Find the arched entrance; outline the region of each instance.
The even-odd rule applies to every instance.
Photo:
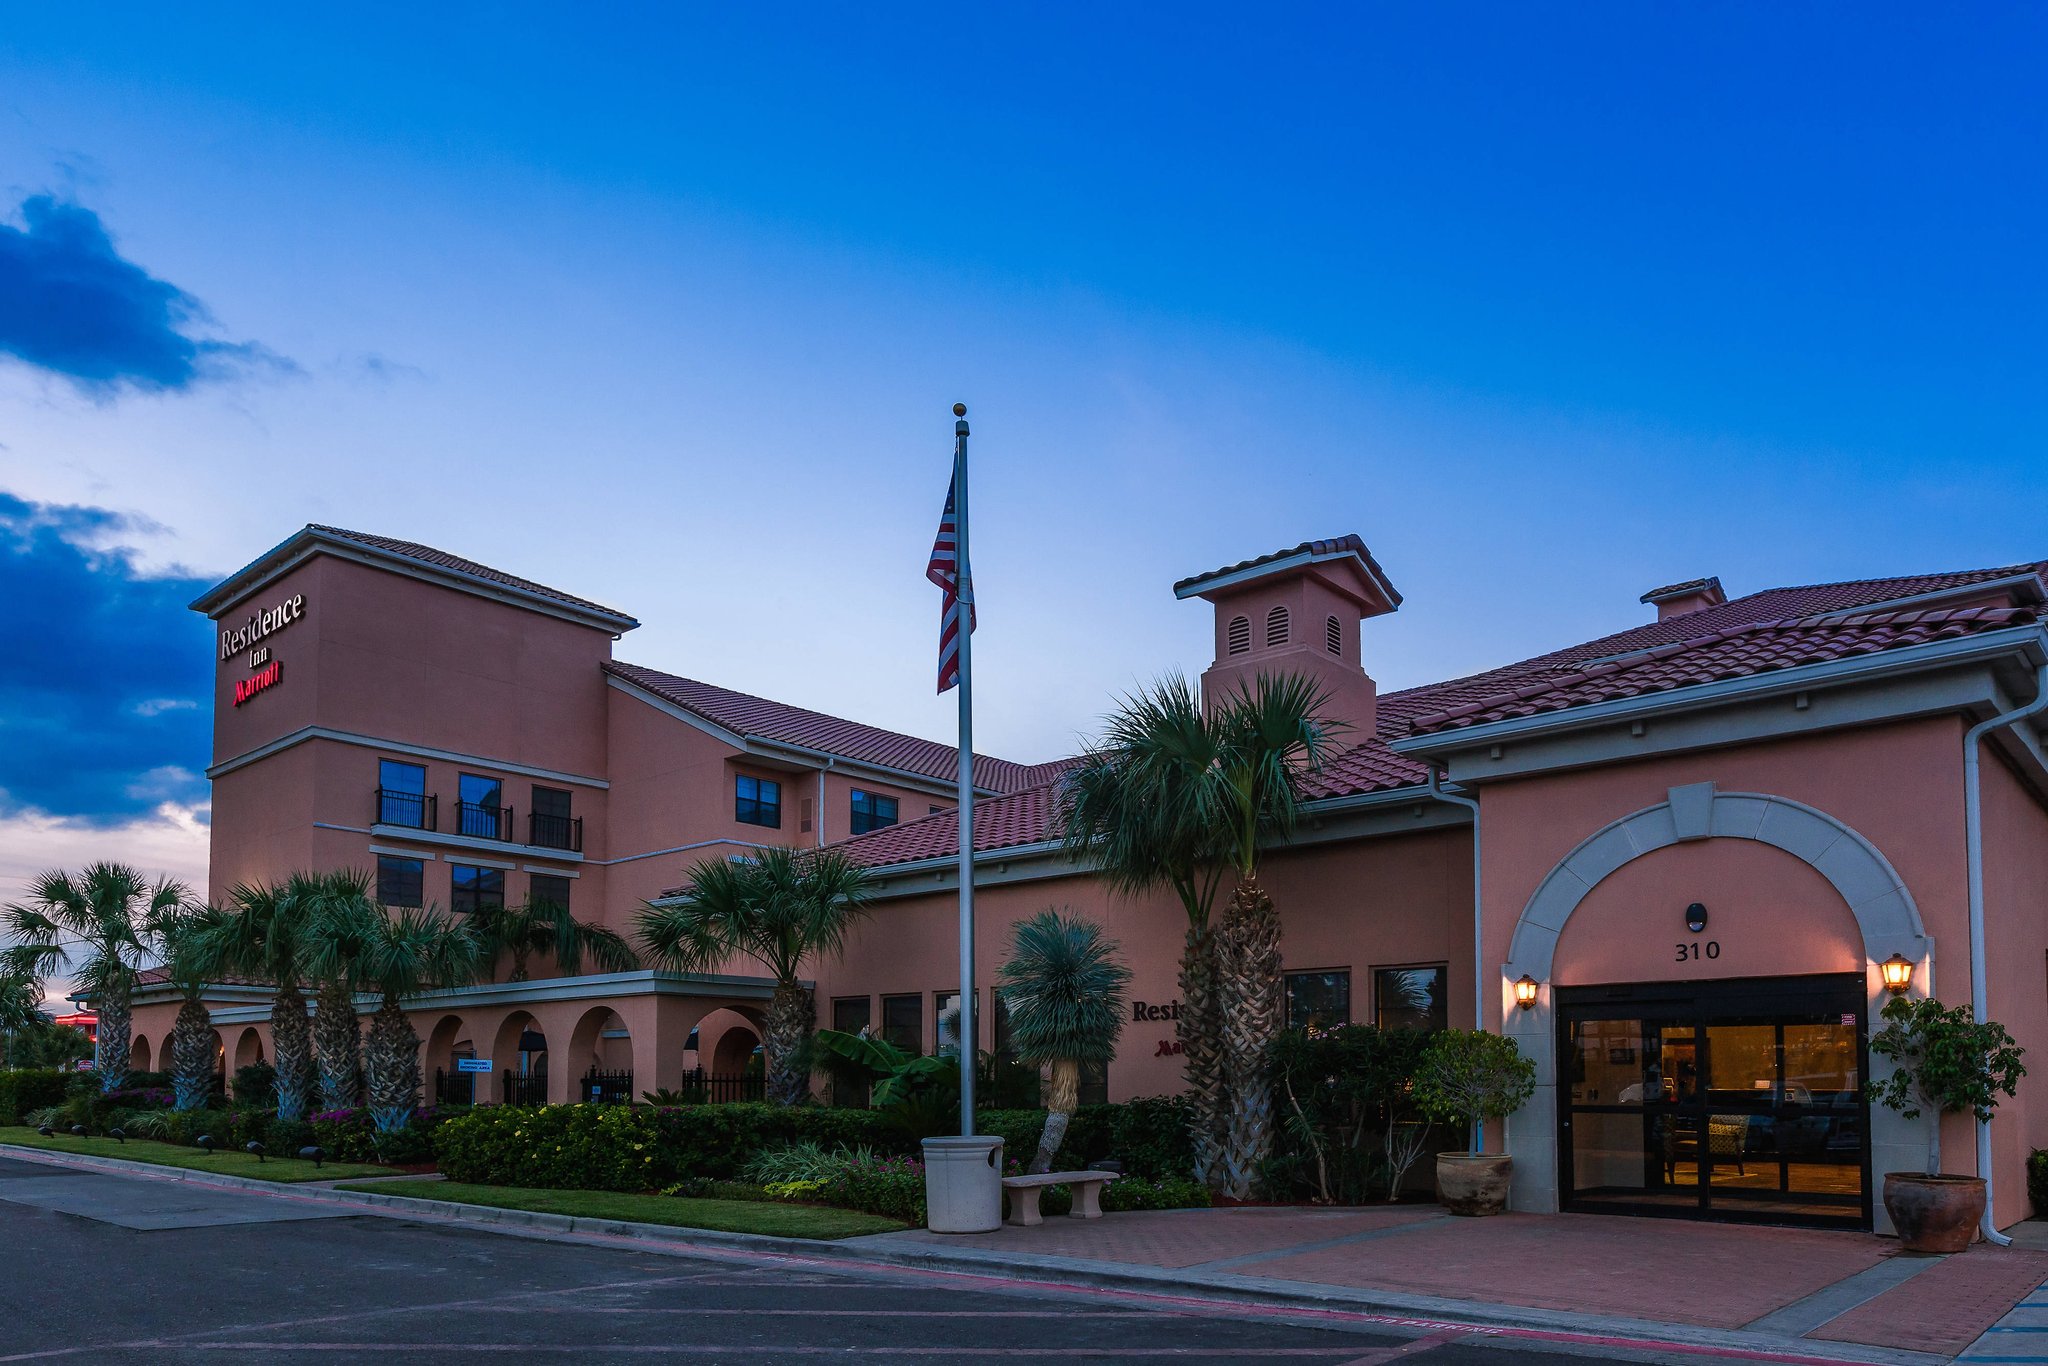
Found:
[[[623,1018],[608,1006],[587,1010],[578,1020],[571,1033],[567,1057],[574,1068],[574,1095],[578,1100],[605,1103],[630,1103],[636,1096],[631,1032]]]
[[[1930,948],[1912,897],[1888,861],[1854,829],[1803,803],[1765,794],[1723,793],[1704,783],[1671,789],[1665,801],[1612,823],[1583,841],[1545,877],[1520,915],[1500,982],[1504,1029],[1538,1065],[1537,1094],[1508,1124],[1509,1150],[1516,1155],[1514,1203],[1518,1209],[1594,1208],[1591,1192],[1633,1212],[1865,1222],[1874,1217],[1868,1171],[1910,1166],[1926,1145],[1919,1125],[1867,1104],[1863,1030],[1886,1000],[1878,965],[1896,952],[1915,964],[1922,992],[1931,979]],[[1515,1005],[1514,984],[1526,976],[1539,985],[1533,1007]]]
[[[130,1072],[148,1072],[152,1070],[151,1063],[152,1056],[149,1042],[145,1036],[137,1035],[131,1038],[130,1047]]]
[[[492,1046],[493,1069],[497,1077],[497,1099],[508,1104],[537,1105],[546,1103],[550,1058],[548,1038],[535,1017],[524,1011],[515,1011],[500,1024]]]
[[[433,1103],[437,1105],[465,1105],[489,1100],[489,1076],[461,1070],[458,1061],[474,1058],[477,1053],[461,1016],[444,1015],[429,1029],[424,1046],[423,1078],[432,1089]]]

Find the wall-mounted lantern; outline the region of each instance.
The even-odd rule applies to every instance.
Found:
[[[1913,969],[1913,964],[1900,954],[1895,953],[1879,966],[1885,988],[1895,995],[1902,995],[1910,988]]]
[[[1515,1000],[1518,1007],[1524,1009],[1531,1009],[1537,1002],[1540,986],[1533,977],[1525,974],[1514,985]]]

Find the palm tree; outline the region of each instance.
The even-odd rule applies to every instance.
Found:
[[[207,905],[183,908],[177,914],[159,919],[152,927],[153,946],[166,966],[169,981],[183,997],[169,1037],[168,1062],[172,1077],[174,1110],[189,1111],[205,1108],[212,1096],[216,1056],[210,1011],[202,998],[209,979],[197,969],[196,949],[205,935],[216,930],[229,914],[219,908]]]
[[[1270,1148],[1273,1115],[1268,1050],[1284,1023],[1278,912],[1258,878],[1262,850],[1267,841],[1290,838],[1300,813],[1299,780],[1329,759],[1342,724],[1321,718],[1329,697],[1304,675],[1260,676],[1248,687],[1242,685],[1215,710],[1223,742],[1217,768],[1230,833],[1230,860],[1237,882],[1216,936],[1227,1122],[1222,1155],[1224,1193],[1247,1199],[1259,1166]]]
[[[34,974],[5,971],[0,973],[0,1033],[11,1035],[32,1027],[43,1018],[40,1013],[43,996],[42,982]]]
[[[1117,947],[1095,923],[1057,909],[1046,909],[1015,926],[1012,955],[999,972],[999,988],[1008,1014],[1012,1043],[1022,1063],[1051,1067],[1048,1115],[1030,1171],[1048,1172],[1077,1103],[1079,1076],[1084,1063],[1108,1063],[1123,1023],[1125,989],[1133,974],[1115,958]]]
[[[798,971],[806,958],[840,954],[850,929],[867,911],[866,871],[839,850],[769,847],[744,860],[706,859],[691,870],[687,891],[673,903],[644,905],[637,918],[638,932],[660,965],[684,973],[712,971],[736,956],[752,958],[768,969],[776,984],[767,1015],[764,1046],[768,1098],[778,1104],[797,1104],[809,1094],[807,1046],[817,1018],[811,996],[798,982]]]
[[[223,914],[192,939],[188,962],[191,971],[211,981],[227,975],[239,975],[273,984],[271,1015],[277,1115],[283,1121],[304,1120],[312,1092],[313,1062],[305,999],[300,984],[304,980],[309,931],[324,900],[321,882],[313,874],[292,874],[284,884],[240,884],[233,888]]]
[[[482,951],[474,932],[430,907],[387,910],[366,899],[357,904],[338,903],[316,924],[310,936],[308,960],[317,972],[339,972],[334,960],[347,957],[354,981],[380,997],[369,1031],[365,1068],[372,1124],[380,1134],[404,1130],[419,1104],[421,1091],[420,1042],[404,1006],[408,1000],[429,989],[467,984],[477,977]]]
[[[349,951],[324,953],[316,969],[311,960],[311,947],[324,927],[346,929],[368,923],[364,916],[375,911],[370,874],[338,869],[315,876],[308,904],[309,976],[316,984],[312,1031],[320,1103],[323,1110],[349,1109],[361,1103],[363,1088],[362,1032],[356,997],[359,985],[355,968],[360,948],[345,936],[337,943],[330,935],[329,942]]]
[[[1223,735],[1185,676],[1174,674],[1122,702],[1107,720],[1105,736],[1065,780],[1060,808],[1060,833],[1071,853],[1091,859],[1112,891],[1133,896],[1167,885],[1181,901],[1187,921],[1179,974],[1181,1005],[1175,1029],[1181,1043],[1196,1180],[1209,1184],[1218,1172],[1225,1125],[1211,911],[1230,848],[1226,799],[1219,782]]]
[[[95,1055],[101,1090],[113,1091],[124,1085],[128,1075],[134,977],[142,965],[148,923],[184,904],[190,895],[182,884],[165,877],[150,885],[133,867],[98,861],[77,875],[56,871],[43,873],[31,885],[30,904],[10,904],[4,909],[15,944],[0,957],[0,968],[13,975],[40,979],[69,966],[74,988],[93,999],[98,1018]]]
[[[477,917],[477,931],[487,963],[494,968],[499,955],[510,951],[513,961],[510,982],[528,981],[528,957],[537,954],[551,956],[563,975],[577,975],[585,959],[599,972],[624,972],[639,967],[639,960],[626,939],[608,927],[574,919],[567,906],[545,896],[514,905],[488,908]]]

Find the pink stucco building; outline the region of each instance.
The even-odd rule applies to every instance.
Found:
[[[1909,962],[1912,992],[1985,1006],[2040,1058],[2048,1047],[2048,761],[2040,718],[1982,726],[2039,696],[2048,663],[2042,564],[1769,590],[1729,599],[1713,578],[1659,589],[1617,609],[1617,633],[1467,678],[1381,695],[1372,680],[1373,618],[1402,607],[1400,593],[1356,536],[1268,554],[1173,586],[1215,613],[1211,689],[1264,670],[1307,671],[1328,687],[1349,747],[1311,781],[1308,819],[1265,874],[1283,916],[1289,1009],[1298,1020],[1478,1025],[1512,1034],[1539,1066],[1538,1098],[1506,1125],[1519,1207],[1881,1226],[1871,1174],[1921,1164],[1928,1130],[1866,1102],[1868,1026],[1886,999],[1882,964]],[[217,632],[212,891],[313,866],[373,869],[386,902],[452,907],[546,895],[623,930],[697,858],[772,843],[845,843],[874,871],[877,907],[842,959],[813,964],[820,1019],[933,1048],[956,979],[952,749],[613,659],[613,643],[638,623],[622,612],[414,543],[315,526],[300,531],[195,602]],[[456,1059],[489,1060],[474,1095],[579,1098],[593,1079],[630,1070],[635,1091],[741,1070],[755,1045],[769,984],[741,965],[694,979],[649,971],[503,982],[434,993],[415,1007],[429,1085],[457,1086]],[[1183,915],[1172,897],[1115,897],[1062,850],[1050,825],[1063,765],[977,758],[978,982],[992,981],[1013,921],[1050,904],[1074,907],[1108,923],[1135,970],[1133,1018],[1102,1086],[1116,1099],[1178,1089],[1172,1018]],[[2026,1217],[2024,1157],[2048,1136],[2048,1080],[2029,1079],[1988,1128],[1996,1221]],[[211,993],[226,1068],[269,1054],[267,990],[223,983]],[[176,1003],[160,985],[138,998],[137,1066],[161,1049]],[[1977,1171],[1978,1137],[1966,1118],[1942,1133],[1947,1169]],[[982,1048],[1000,1047],[1000,1022],[981,1011]]]

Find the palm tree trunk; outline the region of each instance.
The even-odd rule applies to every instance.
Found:
[[[1180,967],[1181,1006],[1175,1029],[1183,1050],[1190,1142],[1193,1150],[1195,1180],[1210,1186],[1219,1171],[1223,1137],[1222,1053],[1216,995],[1215,939],[1208,927],[1189,926]]]
[[[356,1107],[361,1102],[362,1080],[361,1030],[353,993],[344,981],[322,982],[316,998],[313,1027],[317,1055],[320,1101],[323,1111]]]
[[[1080,1065],[1076,1059],[1055,1059],[1051,1066],[1051,1080],[1047,1103],[1048,1113],[1030,1170],[1034,1174],[1042,1174],[1051,1170],[1052,1161],[1059,1151],[1072,1114],[1077,1105]]]
[[[104,990],[95,1002],[98,1020],[95,1036],[95,1064],[102,1092],[111,1092],[125,1087],[129,1071],[132,1022],[132,1011],[128,987],[124,984]]]
[[[1270,1150],[1272,1127],[1272,1089],[1268,1066],[1269,1048],[1282,1023],[1280,925],[1275,907],[1253,875],[1239,882],[1217,936],[1217,962],[1226,1124],[1221,1158],[1223,1193],[1237,1199],[1249,1199],[1260,1165]]]
[[[274,994],[271,1019],[274,1045],[275,1096],[278,1118],[286,1123],[305,1119],[311,1098],[313,1075],[311,1039],[305,1001],[296,983],[287,981],[279,983]]]
[[[372,1018],[366,1057],[370,1106],[373,1126],[380,1133],[393,1133],[405,1129],[419,1103],[421,1087],[419,1039],[397,997],[386,994]]]
[[[215,1064],[210,1011],[198,997],[187,997],[181,1006],[171,1033],[174,1094],[174,1108],[179,1111],[191,1111],[205,1108],[211,1096]]]
[[[815,1009],[810,994],[797,984],[785,981],[778,984],[767,1013],[764,1058],[768,1101],[781,1105],[796,1105],[808,1098],[810,1083],[806,1045],[815,1027]]]

